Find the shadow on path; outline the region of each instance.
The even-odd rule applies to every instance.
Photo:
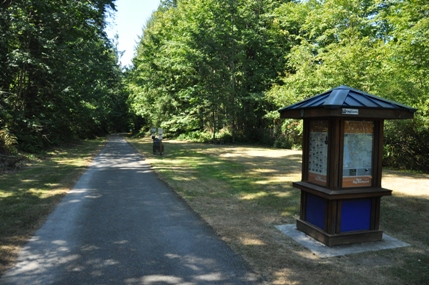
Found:
[[[72,189],[20,253],[17,265],[6,273],[0,280],[0,284],[204,284],[257,284],[256,278],[242,258],[234,253],[180,198],[157,179],[150,167],[138,153],[119,136],[112,136],[106,146]]]

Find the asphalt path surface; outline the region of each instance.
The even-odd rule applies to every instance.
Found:
[[[189,208],[180,197],[159,180],[141,155],[120,136],[111,136],[107,144],[73,188],[65,197],[20,253],[17,264],[0,279],[0,284],[177,284],[257,284],[256,278],[242,258],[233,252],[198,215]]]

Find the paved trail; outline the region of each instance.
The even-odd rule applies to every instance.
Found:
[[[238,256],[193,212],[171,190],[158,180],[144,159],[120,136],[112,136],[104,149],[95,159],[90,167],[22,251],[16,266],[7,272],[0,280],[0,284],[176,284],[256,284],[255,278],[243,260]]]

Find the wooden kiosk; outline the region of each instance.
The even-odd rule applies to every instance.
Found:
[[[302,181],[293,183],[294,187],[301,190],[300,217],[297,221],[297,229],[305,233],[328,246],[382,240],[382,232],[379,228],[381,197],[391,195],[392,190],[381,188],[383,144],[383,124],[385,119],[406,119],[413,118],[415,109],[362,92],[346,86],[340,86],[303,101],[279,110],[281,118],[304,119],[302,173]]]

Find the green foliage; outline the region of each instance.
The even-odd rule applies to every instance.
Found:
[[[17,137],[12,134],[11,134],[7,128],[0,130],[0,153],[6,154],[15,153],[16,151]]]
[[[192,132],[183,133],[177,137],[179,138],[177,139],[182,140],[196,142],[212,143],[217,144],[227,144],[232,142],[232,135],[227,129],[223,129],[216,133],[216,138],[213,138],[212,134],[204,131],[190,131]]]
[[[122,72],[117,64],[117,55],[114,47],[104,32],[106,13],[114,8],[114,0],[72,1],[46,1],[27,0],[23,1],[3,1],[0,5],[0,63],[2,67],[0,73],[0,93],[1,97],[0,128],[7,128],[16,136],[19,148],[29,151],[36,151],[50,145],[77,138],[85,138],[115,130],[123,129],[127,111],[126,100],[127,94],[123,92],[122,79]]]
[[[178,139],[181,140],[197,142],[208,142],[212,139],[211,134],[208,133],[203,131],[191,131],[193,132],[184,133],[180,135],[179,135]]]
[[[274,147],[280,148],[293,149],[300,149],[302,146],[303,123],[299,120],[289,119],[285,121],[281,127],[281,131],[276,132],[276,137],[274,143]]]
[[[384,161],[385,164],[396,168],[414,170],[422,170],[429,173],[429,158],[428,154],[429,144],[429,121],[419,116],[417,116],[413,121],[396,121],[390,122],[386,125],[385,132]]]
[[[203,133],[210,133],[211,140],[217,139],[220,130],[227,130],[233,140],[254,141],[273,144],[279,147],[296,147],[301,139],[301,127],[294,122],[281,120],[272,114],[277,109],[294,103],[340,85],[345,85],[417,108],[419,112],[417,121],[387,124],[386,132],[387,149],[395,145],[395,154],[386,156],[385,164],[400,165],[402,159],[407,167],[425,169],[427,162],[417,153],[429,151],[428,147],[416,137],[425,137],[429,107],[429,61],[429,26],[427,1],[375,0],[310,0],[306,1],[242,0],[199,0],[195,1],[183,0],[179,1],[163,1],[146,26],[138,46],[134,64],[127,77],[128,102],[135,115],[142,117],[148,124],[166,127],[173,134],[203,140]],[[394,135],[406,130],[415,142],[408,154],[397,150],[401,141]],[[401,159],[405,155],[417,157]]]
[[[387,123],[385,134],[386,147],[384,164],[392,166],[428,171],[428,162],[424,154],[429,152],[427,141],[427,126],[429,94],[428,81],[429,64],[426,64],[429,44],[427,35],[429,22],[427,18],[428,4],[424,1],[328,0],[324,1],[314,1],[292,2],[283,5],[275,11],[280,32],[297,42],[286,56],[288,60],[286,67],[287,71],[280,84],[275,84],[267,94],[269,100],[279,107],[283,107],[312,96],[339,85],[346,85],[417,108],[419,112],[414,121]]]
[[[270,40],[271,26],[274,20],[270,13],[272,9],[279,5],[278,1],[267,0],[261,1],[238,1],[201,0],[197,1],[179,1],[174,5],[164,4],[153,15],[147,24],[137,50],[133,68],[130,72],[127,85],[130,93],[129,104],[136,114],[145,118],[153,125],[160,125],[177,134],[199,131],[208,131],[215,139],[219,130],[226,129],[231,133],[231,140],[240,137],[249,139],[253,129],[267,127],[267,122],[263,117],[267,109],[274,107],[265,100],[263,92],[267,90],[283,68],[282,51],[274,46],[280,46],[281,39]]]

